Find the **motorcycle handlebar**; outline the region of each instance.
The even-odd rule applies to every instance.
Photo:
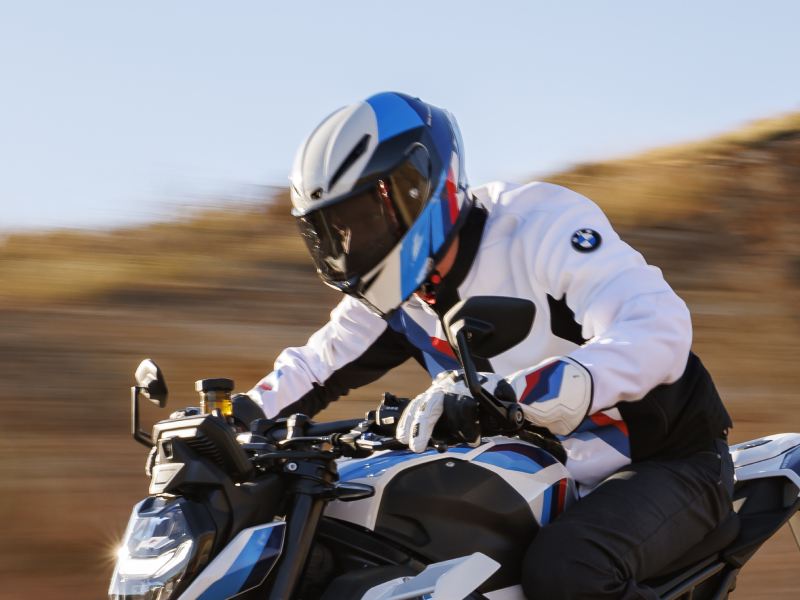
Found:
[[[327,436],[338,433],[346,433],[359,426],[364,419],[348,419],[335,421],[318,423],[308,423],[304,428],[302,434],[305,437],[320,437]],[[289,432],[289,428],[279,426],[268,429],[264,434],[273,441],[278,441],[285,440]]]
[[[362,419],[348,419],[328,422],[316,423],[310,423],[305,430],[305,435],[310,436],[321,436],[330,435],[336,433],[346,433],[358,426],[364,420]]]

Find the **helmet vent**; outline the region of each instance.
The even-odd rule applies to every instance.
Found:
[[[337,182],[344,174],[366,151],[370,138],[370,134],[365,134],[353,148],[340,165],[331,178],[328,187],[329,192]]]

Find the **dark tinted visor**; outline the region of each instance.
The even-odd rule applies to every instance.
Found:
[[[298,218],[299,227],[315,263],[322,276],[331,281],[344,281],[363,276],[391,252],[420,214],[430,195],[431,168],[429,155],[423,146],[415,146],[400,165],[368,186],[336,203],[318,209]]]

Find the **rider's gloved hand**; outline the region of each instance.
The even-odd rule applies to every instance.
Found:
[[[450,433],[469,442],[478,441],[480,433],[477,427],[474,410],[474,402],[462,374],[458,371],[441,372],[426,391],[414,398],[403,412],[396,430],[397,440],[408,445],[411,450],[418,453],[426,450],[435,426],[445,412],[449,417],[460,422],[454,423],[448,428]],[[481,373],[482,383],[488,390],[492,390],[500,379],[497,375],[490,373]]]
[[[592,378],[588,370],[578,362],[568,357],[555,357],[546,360],[533,367],[521,370],[507,377],[508,385],[499,385],[495,393],[499,399],[509,401],[515,400],[519,402],[527,421],[537,426],[546,428],[553,433],[559,435],[567,435],[575,430],[587,416],[591,407],[593,393]]]

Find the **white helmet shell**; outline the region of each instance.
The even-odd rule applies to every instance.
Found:
[[[463,166],[463,154],[458,127],[449,112],[403,94],[387,92],[335,111],[312,132],[297,152],[290,178],[293,210],[319,273],[326,283],[363,301],[377,313],[385,316],[408,298],[427,278],[464,221],[472,203]]]
[[[305,214],[316,207],[351,191],[378,143],[378,130],[375,112],[366,102],[360,102],[337,110],[325,119],[309,136],[297,151],[290,177],[293,209],[296,215]],[[335,173],[355,147],[365,135],[369,135],[366,148],[359,158],[329,187]]]

